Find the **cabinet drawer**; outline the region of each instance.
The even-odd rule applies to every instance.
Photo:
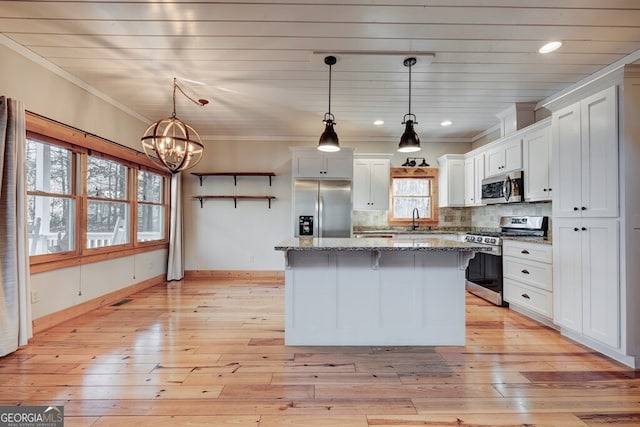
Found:
[[[525,242],[507,239],[503,241],[503,256],[510,256],[530,260],[548,263],[552,263],[552,245],[537,243]]]
[[[504,256],[503,259],[503,275],[514,280],[552,292],[552,268],[550,264]]]
[[[510,303],[530,310],[551,319],[553,312],[552,295],[550,292],[538,289],[519,283],[505,277],[504,282],[504,299]]]

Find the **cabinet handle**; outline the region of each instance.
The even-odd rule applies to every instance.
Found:
[[[580,209],[578,207],[574,207],[573,209],[574,211],[578,211]]]
[[[586,227],[582,227],[581,229],[582,231],[586,231],[588,229]]]
[[[521,295],[522,297],[526,299],[530,299],[530,296],[527,294],[525,293]]]
[[[543,192],[547,192],[549,190],[545,188],[544,187]]]
[[[548,191],[551,192],[552,190],[552,188],[549,188]]]
[[[524,249],[520,252],[523,254],[529,254],[529,251],[525,249]]]
[[[521,271],[523,274],[530,274],[530,272],[528,270],[524,269]]]
[[[587,210],[588,209],[584,206],[582,206],[581,209],[583,211]]]
[[[580,231],[580,229],[576,227],[574,227],[574,231]]]

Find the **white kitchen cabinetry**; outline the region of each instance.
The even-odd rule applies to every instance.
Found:
[[[489,177],[517,170],[522,168],[522,137],[520,133],[509,137],[497,144],[487,148],[485,160],[485,176]]]
[[[553,316],[553,290],[552,267],[552,246],[547,244],[508,240],[503,241],[503,266],[504,288],[504,298],[512,308],[520,308],[541,316],[550,323]]]
[[[547,201],[551,200],[551,174],[550,170],[551,164],[551,140],[550,119],[546,119],[544,122],[540,122],[542,127],[537,126],[524,134],[523,139],[523,167],[524,175],[525,201]]]
[[[598,342],[617,349],[620,344],[620,323],[619,242],[618,220],[614,219],[578,219],[560,218],[553,221],[554,251],[553,255],[554,281],[560,285],[555,288],[555,309],[554,320],[560,326],[571,330]]]
[[[481,185],[484,178],[485,169],[484,165],[485,151],[473,151],[465,154],[464,168],[465,180],[465,198],[464,202],[465,206],[476,206],[481,205],[482,193]]]
[[[447,154],[438,158],[439,170],[439,207],[460,207],[464,206],[465,200],[465,159],[463,154]]]
[[[388,210],[389,206],[390,163],[390,155],[363,156],[364,157],[356,156],[354,161],[353,172],[353,210]]]
[[[313,147],[298,147],[291,148],[292,154],[292,169],[294,178],[344,179],[353,179],[353,149],[343,147],[339,152],[322,152]]]
[[[617,104],[616,87],[613,86],[555,112],[552,117],[552,132],[554,169],[553,202],[552,208],[554,217],[616,217],[618,213],[618,153]]]

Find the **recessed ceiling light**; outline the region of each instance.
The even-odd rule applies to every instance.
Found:
[[[373,123],[374,125],[379,126],[385,123],[384,122],[383,120],[375,120]]]
[[[553,41],[546,44],[540,48],[538,52],[542,54],[549,53],[550,53],[556,50],[562,46],[562,42],[560,41]]]
[[[450,120],[445,120],[441,122],[441,126],[446,127],[452,125],[453,122]]]

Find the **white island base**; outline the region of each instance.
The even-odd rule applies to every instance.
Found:
[[[285,345],[465,345],[465,284],[464,269],[474,253],[454,250],[448,251],[326,251],[288,251],[285,275]]]

